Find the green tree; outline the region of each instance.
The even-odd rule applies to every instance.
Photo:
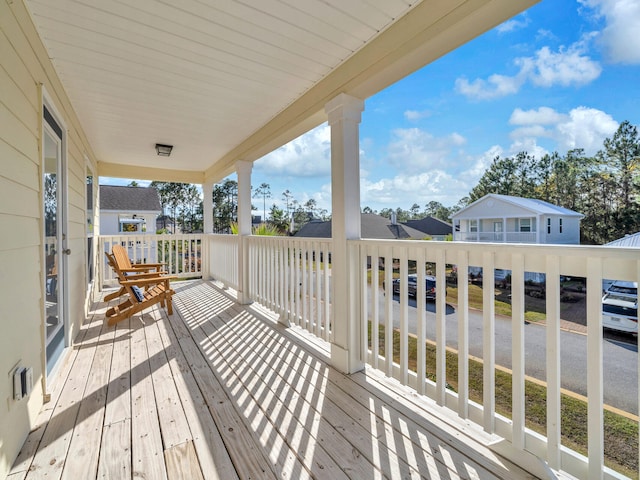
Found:
[[[229,232],[232,223],[237,221],[237,197],[238,189],[236,180],[226,179],[224,182],[214,185],[212,194],[213,208],[213,219],[214,231],[224,233]]]
[[[285,203],[286,213],[287,217],[289,217],[291,212],[291,208],[293,205],[294,198],[292,193],[287,188],[282,194],[282,199]]]
[[[256,187],[253,197],[258,198],[262,197],[263,201],[263,222],[266,222],[266,199],[271,197],[271,192],[270,185],[266,183],[262,183],[257,189]]]
[[[289,229],[289,217],[284,210],[280,208],[274,203],[270,209],[270,213],[269,224],[282,234],[285,234]]]

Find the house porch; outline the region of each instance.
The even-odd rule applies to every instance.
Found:
[[[347,376],[330,367],[328,344],[296,327],[284,328],[273,313],[257,305],[241,306],[227,291],[210,281],[175,282],[174,314],[170,317],[158,306],[110,328],[104,323],[105,302],[95,303],[63,368],[49,403],[44,406],[8,478],[178,478],[426,478],[530,478],[522,469],[496,455],[487,447],[495,438],[469,423],[462,423],[456,416],[372,369]]]

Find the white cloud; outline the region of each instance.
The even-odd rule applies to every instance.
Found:
[[[388,159],[390,163],[400,169],[410,172],[423,171],[428,169],[443,168],[447,166],[447,160],[453,151],[466,143],[465,138],[455,132],[444,137],[436,137],[425,131],[417,128],[409,129],[397,129],[392,132],[394,137],[388,147]]]
[[[604,139],[612,136],[618,128],[618,123],[608,114],[599,110],[585,107],[579,107],[569,112],[569,120],[558,125],[557,129],[559,134],[558,143],[560,147],[565,149],[584,148],[586,155],[592,155],[602,148]]]
[[[548,107],[541,107],[536,110],[524,111],[518,108],[512,113],[510,124],[519,126],[510,135],[513,141],[510,150],[512,154],[523,150],[538,157],[547,151],[537,144],[537,140],[541,138],[550,138],[556,142],[558,151],[562,153],[575,148],[584,148],[586,155],[592,155],[602,148],[604,139],[611,137],[618,127],[618,123],[608,114],[600,110],[581,106],[571,110],[566,114],[560,113]]]
[[[640,3],[636,0],[579,0],[580,3],[594,9],[599,15],[605,19],[605,26],[599,39],[608,60],[615,63],[640,64],[640,38],[637,34],[640,30]]]
[[[558,52],[552,52],[548,47],[544,47],[537,51],[534,58],[521,58],[516,60],[516,64],[522,67],[522,71],[528,72],[528,77],[535,86],[550,87],[556,85],[566,86],[575,85],[585,85],[596,79],[600,74],[602,70],[599,64],[583,54],[583,47],[580,42],[567,49],[560,48]]]
[[[587,44],[592,36],[590,35],[566,48],[560,47],[557,52],[553,52],[546,46],[537,51],[534,56],[516,58],[513,63],[520,68],[514,76],[508,76],[496,74],[489,76],[487,80],[477,79],[470,81],[463,77],[456,79],[455,86],[456,91],[470,98],[481,100],[487,100],[514,94],[528,81],[537,86],[546,87],[557,85],[566,86],[588,84],[599,76],[602,69],[598,63],[585,54]]]
[[[537,124],[544,125],[555,124],[563,120],[565,116],[548,107],[541,107],[538,109],[525,111],[517,107],[513,112],[509,120],[510,125],[526,125]]]
[[[464,77],[456,79],[455,84],[456,91],[468,97],[480,100],[487,100],[501,97],[517,93],[527,78],[520,74],[512,77],[494,74],[486,80],[480,79],[476,79],[471,82]]]
[[[255,168],[263,171],[270,176],[283,175],[297,177],[303,177],[326,176],[330,175],[330,128],[327,124],[323,124],[263,157],[255,163]]]
[[[520,15],[503,23],[496,28],[498,33],[502,34],[511,32],[522,29],[530,24],[530,19],[525,11]]]
[[[424,118],[431,116],[431,112],[428,110],[419,111],[413,110],[408,110],[404,112],[404,114],[405,118],[410,121],[417,121]]]
[[[447,206],[454,205],[462,197],[468,195],[469,189],[467,184],[454,176],[441,170],[432,170],[417,175],[413,175],[405,172],[400,173],[392,178],[384,178],[373,182],[366,179],[361,179],[361,204],[370,206],[376,210],[387,207],[398,207],[407,208],[415,202],[422,206],[430,201],[438,201]]]

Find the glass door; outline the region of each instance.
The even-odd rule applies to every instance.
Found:
[[[65,347],[64,294],[64,269],[65,263],[60,255],[71,252],[64,250],[65,243],[63,192],[63,168],[62,129],[45,106],[44,111],[44,166],[43,170],[44,226],[45,285],[45,338],[47,375],[51,372]]]

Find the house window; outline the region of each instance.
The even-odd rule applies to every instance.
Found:
[[[119,233],[137,233],[146,231],[144,219],[133,218],[119,218]]]
[[[521,218],[523,219],[519,219],[519,231],[522,232],[531,232],[531,219],[527,218]]]
[[[478,232],[478,220],[469,220],[469,232]]]
[[[559,220],[559,233],[562,234],[563,232],[563,221],[561,217]]]
[[[547,218],[547,234],[551,234],[551,218]]]

